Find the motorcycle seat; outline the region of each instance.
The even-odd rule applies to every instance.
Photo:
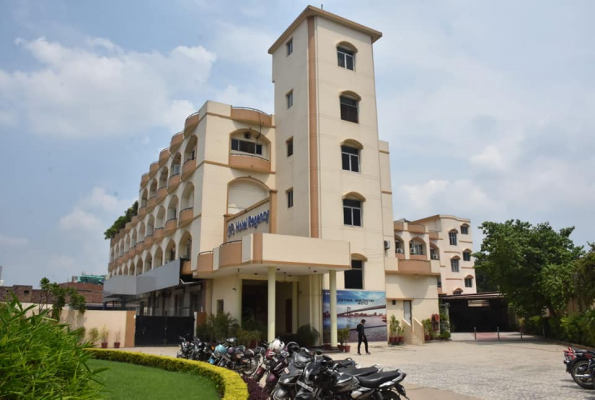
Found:
[[[366,367],[368,368],[363,368],[355,369],[357,368],[349,369],[342,369],[338,370],[338,372],[342,372],[349,375],[358,377],[370,375],[378,373],[379,369],[375,367]]]
[[[405,378],[406,374],[399,370],[394,371],[383,372],[363,377],[358,377],[361,386],[369,388],[376,388],[384,383],[397,379],[399,379],[399,382]]]

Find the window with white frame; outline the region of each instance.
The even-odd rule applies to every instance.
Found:
[[[345,225],[358,226],[362,226],[362,210],[361,201],[353,199],[343,199],[344,223]]]
[[[262,144],[255,143],[255,142],[238,139],[231,139],[231,150],[256,155],[262,156],[263,152],[263,148]]]
[[[348,171],[356,172],[360,172],[360,165],[359,167],[360,159],[360,149],[353,147],[343,145],[345,146],[341,146],[342,162],[342,169]]]
[[[363,280],[363,260],[351,260],[351,270],[345,272],[345,289],[364,289]]]
[[[457,232],[455,231],[450,231],[449,234],[449,241],[450,245],[457,245]]]
[[[473,286],[473,279],[472,277],[469,277],[465,278],[465,287],[470,288],[474,287]]]
[[[358,123],[358,100],[347,96],[340,96],[340,105],[341,119],[347,121]]]
[[[453,259],[451,259],[451,271],[454,272],[459,272],[459,259],[457,258]]]
[[[290,39],[286,44],[286,55],[289,56],[293,51],[293,39]]]
[[[424,244],[418,241],[412,240],[410,242],[410,254],[413,255],[423,255],[425,254],[424,249]]]
[[[467,225],[462,225],[461,228],[461,234],[463,234],[467,235],[469,232],[469,226]]]
[[[351,50],[344,47],[337,47],[338,65],[340,67],[345,68],[350,70],[354,70],[354,66],[355,52]]]

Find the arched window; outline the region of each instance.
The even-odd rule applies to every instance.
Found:
[[[463,292],[463,290],[459,288],[458,288],[454,290],[453,293],[455,295],[461,295]]]
[[[456,256],[451,259],[451,271],[457,273],[459,272],[459,258],[460,257]]]
[[[457,244],[457,238],[458,232],[454,229],[449,232],[449,241],[450,245],[456,246]]]
[[[191,259],[192,257],[191,251],[192,245],[192,237],[189,232],[184,232],[184,233],[181,238],[179,243],[179,247],[180,257],[186,258],[187,259]]]
[[[161,171],[159,179],[159,186],[158,184],[159,189],[164,188],[162,187],[167,187],[168,177],[168,170],[167,166],[164,166]]]
[[[173,159],[171,166],[171,176],[179,175],[181,171],[181,155],[178,151],[178,153],[176,153]]]
[[[165,223],[166,211],[164,207],[162,205],[157,212],[156,224],[155,229],[164,228]]]
[[[465,278],[465,287],[468,288],[472,288],[473,286],[473,276],[469,275],[466,277]]]
[[[405,249],[404,245],[404,241],[397,235],[395,235],[395,253],[398,254],[404,254],[404,249]]]
[[[434,244],[430,244],[430,255],[432,260],[439,260],[440,258],[439,248],[435,245]]]
[[[174,241],[170,240],[165,249],[166,262],[174,261],[176,258],[176,246]]]
[[[340,109],[341,119],[347,121],[357,123],[359,122],[358,113],[359,104],[360,98],[357,94],[350,92],[344,92],[340,97]]]
[[[344,68],[351,70],[354,70],[355,62],[355,55],[357,51],[355,47],[349,43],[345,42],[341,42],[337,47],[338,66]]]
[[[417,238],[413,238],[409,243],[410,253],[410,255],[424,255],[426,254],[425,245],[423,241],[421,239]]]
[[[154,179],[153,179],[150,186],[149,195],[149,199],[156,197],[157,187],[157,181]]]
[[[154,215],[150,215],[147,223],[146,236],[153,236],[154,231],[155,227],[155,219]]]
[[[148,197],[148,193],[147,189],[144,189],[142,193],[141,198],[140,207],[142,208],[147,206]]]
[[[469,249],[465,249],[463,252],[463,261],[471,261],[471,257],[472,251]]]
[[[146,227],[144,222],[141,222],[141,223],[138,230],[138,242],[144,242],[144,240],[146,233]]]
[[[136,270],[135,268],[136,275],[139,275],[143,273],[143,263],[142,259],[140,259],[137,261]]]
[[[142,271],[146,272],[150,271],[152,268],[152,256],[149,252],[145,258],[144,265],[144,270]]]
[[[193,208],[194,202],[194,186],[192,183],[188,183],[185,187],[183,192],[182,195],[182,200],[181,209],[183,210],[191,208]]]
[[[155,254],[153,258],[153,268],[156,268],[161,266],[162,264],[163,266],[163,252],[161,248],[162,247],[157,247]]]
[[[130,263],[129,270],[128,274],[132,276],[136,275],[135,274],[135,267],[133,263]]]
[[[196,159],[197,145],[197,137],[196,135],[192,135],[189,139],[185,149],[184,156],[184,163]]]
[[[365,199],[361,195],[352,192],[343,197],[343,204],[344,224],[352,226],[363,226],[363,215],[362,204]]]
[[[130,237],[127,235],[126,235],[124,248],[124,252],[128,252],[130,248]]]
[[[131,248],[135,248],[136,247],[137,239],[137,231],[135,230],[132,231],[131,240]]]
[[[469,226],[468,224],[464,224],[460,226],[461,230],[461,234],[467,235],[468,233],[469,235]]]
[[[342,167],[343,171],[344,170],[356,172],[360,172],[360,152],[363,147],[359,142],[352,140],[346,140],[341,145]]]
[[[227,214],[235,214],[246,209],[256,203],[269,197],[269,188],[264,183],[252,178],[238,178],[228,183],[228,197]]]
[[[174,195],[170,200],[168,207],[167,214],[167,221],[174,220],[172,219],[177,219],[178,211],[178,206],[179,200],[178,202],[178,197]]]

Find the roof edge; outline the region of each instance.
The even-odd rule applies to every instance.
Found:
[[[340,16],[310,5],[309,4],[279,37],[268,50],[268,54],[272,54],[286,40],[299,24],[308,17],[313,16],[319,16],[341,24],[346,25],[354,29],[367,34],[371,36],[373,43],[382,37],[382,32],[373,29],[347,19]]]

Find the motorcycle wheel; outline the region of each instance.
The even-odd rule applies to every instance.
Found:
[[[401,400],[401,398],[399,394],[392,391],[388,391],[384,392],[380,392],[378,398],[384,400]]]
[[[575,382],[580,386],[586,389],[595,389],[595,383],[593,378],[580,378],[575,375],[584,375],[587,371],[588,366],[589,362],[588,360],[580,360],[574,364],[571,374]]]
[[[253,375],[255,372],[258,366],[257,362],[253,359],[251,361],[250,359],[250,364],[248,366],[244,367],[242,372],[241,373],[245,376],[249,377]]]

